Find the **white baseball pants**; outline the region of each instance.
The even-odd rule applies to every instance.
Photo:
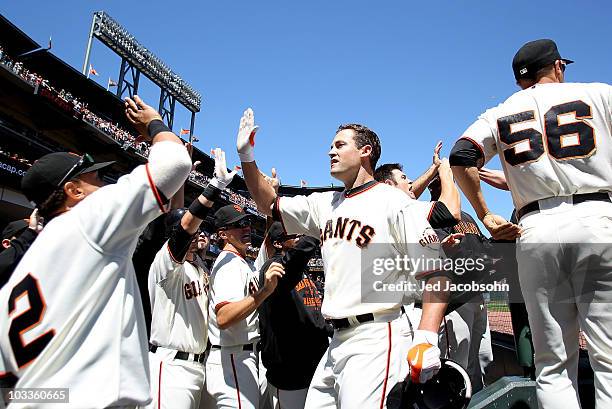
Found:
[[[538,402],[541,409],[575,409],[580,407],[578,396],[577,371],[579,354],[578,333],[581,328],[585,333],[591,366],[594,372],[596,407],[600,409],[612,408],[612,264],[612,203],[594,200],[573,205],[570,198],[553,198],[540,201],[541,212],[527,214],[519,222],[524,232],[517,242],[517,256],[521,288],[525,301],[534,344]]]
[[[200,403],[201,395],[205,382],[205,367],[203,363],[184,360],[173,359],[176,351],[162,348],[158,348],[155,353],[149,351],[149,356],[151,379],[151,386],[152,402],[146,408],[163,409],[198,409]]]
[[[383,408],[386,404],[386,396],[396,383],[404,379],[408,373],[407,352],[413,335],[405,314],[388,322],[371,322],[335,332],[328,349],[319,363],[308,391],[305,408],[309,409],[354,408]]]
[[[262,391],[260,387],[259,358],[257,351],[243,351],[242,346],[236,347],[223,347],[219,349],[213,348],[210,352],[206,364],[207,390],[214,400],[218,409],[259,409],[262,396]]]

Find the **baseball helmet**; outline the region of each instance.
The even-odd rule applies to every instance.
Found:
[[[397,384],[392,388],[387,397],[387,409],[466,409],[472,397],[472,388],[469,376],[465,370],[458,364],[451,360],[445,359],[441,359],[441,367],[438,373],[431,379],[425,383],[421,384],[412,383],[409,377],[405,380]]]
[[[165,237],[169,237],[173,231],[177,228],[182,218],[186,212],[188,208],[177,208],[179,209],[174,209],[168,212],[165,216],[164,220],[165,232]]]

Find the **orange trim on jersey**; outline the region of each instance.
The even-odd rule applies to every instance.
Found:
[[[380,405],[380,409],[383,409],[386,397],[386,392],[389,374],[390,360],[392,348],[392,339],[391,324],[392,323],[388,322],[388,350],[386,368],[382,394]]]
[[[356,196],[369,190],[375,186],[379,185],[380,183],[376,181],[370,181],[372,182],[376,182],[362,189],[359,188],[362,186],[355,188],[357,189],[355,192],[348,194],[346,190],[344,193],[344,197],[347,198],[351,198]],[[370,183],[369,181],[365,184]]]
[[[430,210],[427,217],[427,220],[430,221],[431,217],[432,214],[436,203],[438,202],[435,201],[430,202],[432,203]]]
[[[465,139],[469,141],[477,147],[481,152],[484,160],[486,161],[486,156],[484,151],[480,144],[478,143],[474,140],[466,136],[463,136],[458,139]]]
[[[230,354],[231,361],[234,378],[235,382],[238,400],[238,409],[241,409],[241,403],[239,386],[234,360],[233,354]]]
[[[158,385],[158,398],[157,396],[158,402],[158,408],[161,408],[161,384],[162,372],[162,368],[163,362],[160,362],[159,370]]]
[[[282,216],[280,209],[280,197],[277,196],[277,197],[274,203],[272,211],[273,213],[273,219],[280,222],[282,226],[283,230],[285,234],[287,233]]]
[[[230,302],[226,301],[225,301],[218,303],[215,307],[215,313],[216,313],[224,306],[228,304],[230,304]]]
[[[230,249],[226,249],[228,250],[221,250],[227,252],[232,253],[243,259],[244,259],[244,256],[238,252],[235,251]]]
[[[171,259],[176,263],[179,264],[183,264],[184,262],[185,261],[180,261],[176,259],[176,258],[173,254],[170,248],[169,243],[167,243],[167,249]]]
[[[148,163],[145,166],[148,181],[158,205],[162,212],[166,212],[167,210],[164,205],[163,201],[155,184],[151,176]]]

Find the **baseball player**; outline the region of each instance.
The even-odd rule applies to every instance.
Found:
[[[163,123],[158,113],[139,98],[126,99],[126,115],[140,133],[153,139],[148,164],[139,166],[112,185],[102,187],[97,171],[110,163],[95,164],[88,155],[80,156],[67,153],[51,153],[39,159],[23,177],[22,188],[27,197],[34,202],[49,222],[21,261],[0,295],[0,370],[3,384],[23,388],[69,388],[69,403],[61,405],[67,408],[99,408],[144,405],[150,401],[149,372],[144,316],[131,260],[131,254],[142,229],[165,209],[166,201],[185,181],[191,167],[190,158],[180,140]]]
[[[602,248],[595,243],[609,243],[612,238],[612,206],[610,198],[612,187],[612,87],[606,84],[564,83],[565,67],[573,61],[561,57],[554,41],[545,39],[525,43],[514,56],[512,65],[516,81],[521,89],[500,105],[485,112],[467,129],[456,143],[451,158],[455,177],[483,223],[495,239],[517,239],[517,255],[520,283],[526,304],[534,343],[538,401],[541,408],[579,408],[577,373],[579,347],[577,342],[579,327],[584,331],[595,381],[597,408],[612,408],[612,322],[609,315],[609,287],[612,282],[612,267],[608,244]],[[499,155],[517,212],[518,226],[489,211],[480,189],[478,169],[495,155]]]
[[[374,176],[377,181],[386,183],[404,190],[411,198],[418,199],[425,190],[430,182],[435,178],[438,173],[438,169],[442,162],[440,159],[439,154],[442,147],[442,142],[440,141],[435,145],[432,161],[432,165],[420,176],[414,180],[409,179],[404,173],[402,165],[398,163],[391,163],[380,165],[375,171]]]
[[[283,276],[283,267],[277,263],[272,263],[266,272],[264,282],[260,283],[252,262],[246,259],[246,253],[251,241],[250,217],[239,205],[227,205],[216,211],[214,221],[218,236],[223,241],[222,250],[211,269],[209,307],[209,337],[211,348],[206,364],[207,391],[214,399],[218,408],[260,408],[260,402],[267,398],[262,396],[262,391],[265,387],[260,370],[259,354],[257,348],[259,334],[257,308],[275,289],[278,278]]]
[[[484,376],[487,367],[493,360],[489,325],[486,306],[482,294],[475,294],[473,298],[457,306],[445,317],[439,345],[444,357],[455,361],[468,371],[474,392],[479,391],[484,385]],[[462,211],[460,222],[454,226],[436,229],[439,237],[443,238],[453,234],[462,234],[461,240],[448,255],[454,258],[475,259],[482,256],[488,251],[485,247],[487,240],[479,229],[475,220],[468,214]],[[442,186],[439,178],[434,178],[428,187],[432,200],[436,200],[440,197]],[[470,275],[470,271],[463,273]]]
[[[423,210],[429,222],[433,228],[440,228],[451,227],[457,224],[461,220],[460,197],[459,193],[455,185],[448,161],[445,159],[435,166],[436,172],[432,178],[422,176],[414,182],[410,181],[403,171],[402,165],[398,163],[390,163],[379,166],[374,173],[375,180],[395,187],[407,194],[410,198],[415,199],[420,196],[420,183],[417,185],[416,192],[418,196],[415,193],[415,183],[421,179],[431,181],[439,174],[442,183],[440,196],[430,202],[423,202]],[[434,158],[434,164],[441,146],[440,142],[436,147]],[[430,171],[429,169],[424,175],[428,175]]]
[[[206,217],[214,202],[235,176],[236,171],[227,172],[224,152],[217,148],[214,152],[215,164],[215,176],[201,195],[193,201],[189,209],[173,210],[181,216],[176,221],[169,239],[157,254],[151,266],[148,283],[152,312],[151,334],[149,352],[153,401],[151,407],[158,408],[198,408],[205,381],[204,357],[208,339],[208,274],[196,261],[197,246],[201,243],[199,231],[201,223]]]
[[[329,153],[331,175],[343,182],[346,189],[342,192],[315,193],[309,196],[277,197],[256,166],[253,147],[256,129],[250,107],[242,117],[238,135],[237,145],[247,186],[259,209],[281,221],[288,234],[306,234],[320,239],[326,280],[322,313],[333,322],[335,330],[329,347],[319,363],[308,392],[305,408],[362,408],[384,407],[388,390],[408,373],[405,358],[412,334],[400,307],[406,296],[413,299],[417,293],[412,291],[377,291],[372,278],[381,285],[399,283],[402,278],[396,267],[374,273],[374,263],[404,254],[412,258],[437,259],[439,253],[433,244],[439,240],[423,216],[412,208],[413,201],[399,190],[374,181],[373,174],[380,152],[380,143],[377,135],[365,126],[354,124],[341,126],[333,139]],[[432,302],[435,294],[426,289],[424,295],[424,313],[408,354],[412,378],[417,382],[429,379],[440,366],[437,333],[446,304]],[[424,267],[411,264],[412,271],[419,277],[426,277],[429,272]]]

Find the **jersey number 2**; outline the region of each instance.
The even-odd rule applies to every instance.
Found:
[[[527,111],[499,118],[497,122],[501,141],[511,147],[504,150],[504,157],[507,163],[514,166],[538,160],[545,152],[544,147],[545,141],[549,155],[558,160],[566,160],[586,157],[591,155],[595,150],[596,142],[593,128],[582,120],[592,118],[591,106],[579,100],[553,106],[545,115],[545,138],[537,129],[524,127],[520,130],[512,132],[512,125],[529,122],[536,120],[534,111]],[[528,142],[528,149],[521,149],[519,153],[515,146],[522,142]],[[568,118],[562,122],[561,118]]]
[[[26,365],[36,358],[48,344],[55,335],[55,330],[50,330],[27,343],[23,339],[24,333],[36,326],[41,322],[46,308],[45,302],[40,290],[38,280],[29,274],[15,286],[10,294],[8,308],[9,316],[15,310],[17,302],[21,297],[26,296],[29,303],[29,308],[12,319],[9,329],[9,338],[18,367],[20,368]]]

